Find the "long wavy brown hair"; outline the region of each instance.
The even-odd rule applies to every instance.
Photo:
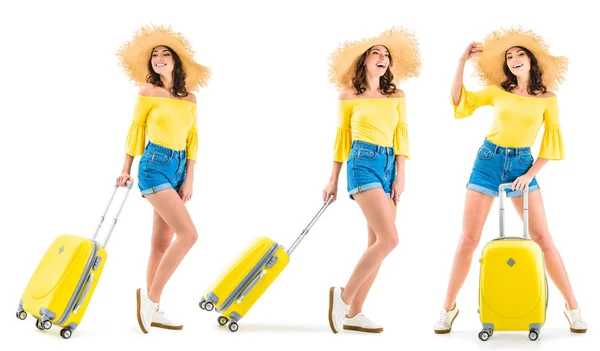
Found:
[[[173,85],[170,92],[172,96],[179,98],[185,97],[189,95],[189,94],[185,86],[185,82],[186,74],[183,68],[181,60],[175,51],[169,47],[165,46],[173,57],[174,61],[174,68],[172,74]],[[154,71],[152,64],[152,55],[151,53],[148,63],[148,69],[149,73],[146,79],[146,81],[156,86],[163,87],[164,85],[160,78],[160,75]]]
[[[533,53],[524,47],[516,46],[518,48],[524,51],[530,60],[529,83],[527,88],[528,94],[533,95],[543,94],[547,92],[547,87],[543,84],[542,79],[543,70],[539,67],[538,62]],[[507,63],[506,54],[503,69],[504,73],[507,78],[501,85],[505,90],[511,92],[518,85],[517,78],[510,70]]]
[[[353,69],[355,73],[352,83],[358,95],[363,94],[366,90],[366,86],[367,70],[365,64],[366,58],[373,48],[373,46],[363,53],[355,63]],[[394,77],[390,69],[393,64],[393,59],[390,53],[389,60],[389,64],[385,74],[380,77],[379,88],[384,95],[391,96],[396,92],[396,86],[393,82]],[[386,46],[386,50],[390,51]]]

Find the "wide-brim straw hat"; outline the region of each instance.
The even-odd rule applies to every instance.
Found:
[[[552,56],[549,51],[549,48],[542,37],[532,31],[518,28],[502,29],[496,30],[488,34],[482,43],[476,48],[482,50],[481,54],[473,58],[475,74],[484,85],[499,85],[507,79],[503,69],[505,62],[506,51],[512,47],[519,46],[528,49],[535,57],[542,72],[542,82],[549,91],[556,90],[559,84],[564,81],[568,68],[568,58],[559,56]]]
[[[330,55],[328,77],[330,82],[340,89],[348,87],[352,87],[352,80],[355,74],[354,67],[356,62],[364,52],[376,45],[381,45],[386,46],[394,63],[389,68],[394,77],[393,83],[397,85],[401,81],[409,78],[418,76],[421,65],[418,42],[416,37],[413,32],[405,28],[396,26],[389,29],[383,32],[377,37],[368,38],[357,41],[346,41],[334,52]]]
[[[180,32],[174,32],[171,26],[165,25],[158,26],[152,25],[142,27],[136,31],[132,38],[121,46],[117,52],[120,64],[132,81],[139,85],[146,83],[146,79],[149,73],[148,65],[153,49],[158,46],[166,46],[172,49],[180,58],[186,75],[185,82],[185,86],[188,91],[195,91],[200,87],[206,87],[211,74],[210,69],[198,63],[194,59],[194,52],[190,43]]]

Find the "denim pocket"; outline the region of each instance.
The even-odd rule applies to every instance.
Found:
[[[479,159],[484,160],[488,160],[492,158],[493,154],[493,153],[491,150],[484,146],[481,146],[478,151],[477,156]]]
[[[532,155],[529,153],[522,153],[518,155],[518,159],[520,163],[524,165],[528,165],[532,164],[534,160]]]
[[[160,153],[153,153],[152,157],[149,158],[149,162],[156,165],[165,165],[169,163],[170,161],[170,156],[165,155]]]
[[[355,159],[360,160],[367,160],[365,161],[373,160],[375,159],[377,155],[376,155],[375,151],[366,149],[358,149],[356,153]]]

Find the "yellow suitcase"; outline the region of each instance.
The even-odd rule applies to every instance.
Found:
[[[263,236],[258,237],[243,250],[238,255],[231,263],[217,278],[204,294],[200,301],[200,308],[207,311],[215,311],[219,313],[218,322],[221,326],[228,325],[229,331],[236,332],[239,328],[238,323],[247,313],[254,304],[275,280],[288,264],[289,257],[327,207],[333,202],[333,197],[325,203],[317,214],[288,250],[270,238]]]
[[[118,188],[116,184],[111,198],[92,239],[80,236],[68,234],[63,234],[56,237],[46,251],[30,279],[21,297],[16,315],[20,320],[25,320],[29,312],[36,320],[36,327],[41,330],[48,330],[54,325],[62,328],[59,335],[68,340],[80,324],[103,271],[107,256],[105,248],[133,183],[128,181],[126,194],[107,234],[102,246],[96,240],[97,235],[103,223],[107,212]]]
[[[523,229],[524,233],[522,237],[505,237],[504,232],[504,189],[510,188],[511,184],[501,184],[500,189],[500,237],[491,241],[484,246],[480,262],[479,312],[483,329],[479,334],[479,339],[486,342],[495,331],[529,331],[529,340],[536,341],[545,322],[548,299],[548,292],[543,253],[538,244],[528,238],[528,192],[524,197]]]

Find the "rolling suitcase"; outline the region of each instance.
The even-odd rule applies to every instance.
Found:
[[[128,180],[126,194],[114,218],[108,233],[102,245],[97,242],[96,238],[119,187],[116,183],[113,193],[92,239],[76,235],[64,234],[57,236],[46,251],[29,281],[21,297],[16,315],[20,320],[25,320],[29,312],[36,320],[36,327],[41,330],[48,330],[54,325],[62,328],[59,334],[65,339],[69,339],[80,323],[89,304],[103,270],[107,257],[106,246],[127,197],[134,183]]]
[[[479,334],[479,339],[486,342],[495,331],[529,331],[529,340],[536,341],[545,322],[548,298],[548,291],[543,252],[537,243],[528,238],[528,192],[524,196],[523,225],[523,237],[505,237],[504,232],[504,205],[505,189],[510,188],[511,184],[502,184],[499,188],[500,206],[500,237],[491,241],[484,246],[480,262],[479,313],[483,329]]]
[[[223,326],[228,324],[229,331],[236,332],[239,328],[238,322],[245,316],[248,311],[279,275],[287,265],[289,261],[289,257],[327,207],[334,201],[332,196],[322,207],[318,213],[291,246],[288,250],[270,238],[261,236],[250,242],[218,277],[207,290],[200,302],[200,308],[207,311],[214,310],[222,315],[218,317],[218,323]]]

